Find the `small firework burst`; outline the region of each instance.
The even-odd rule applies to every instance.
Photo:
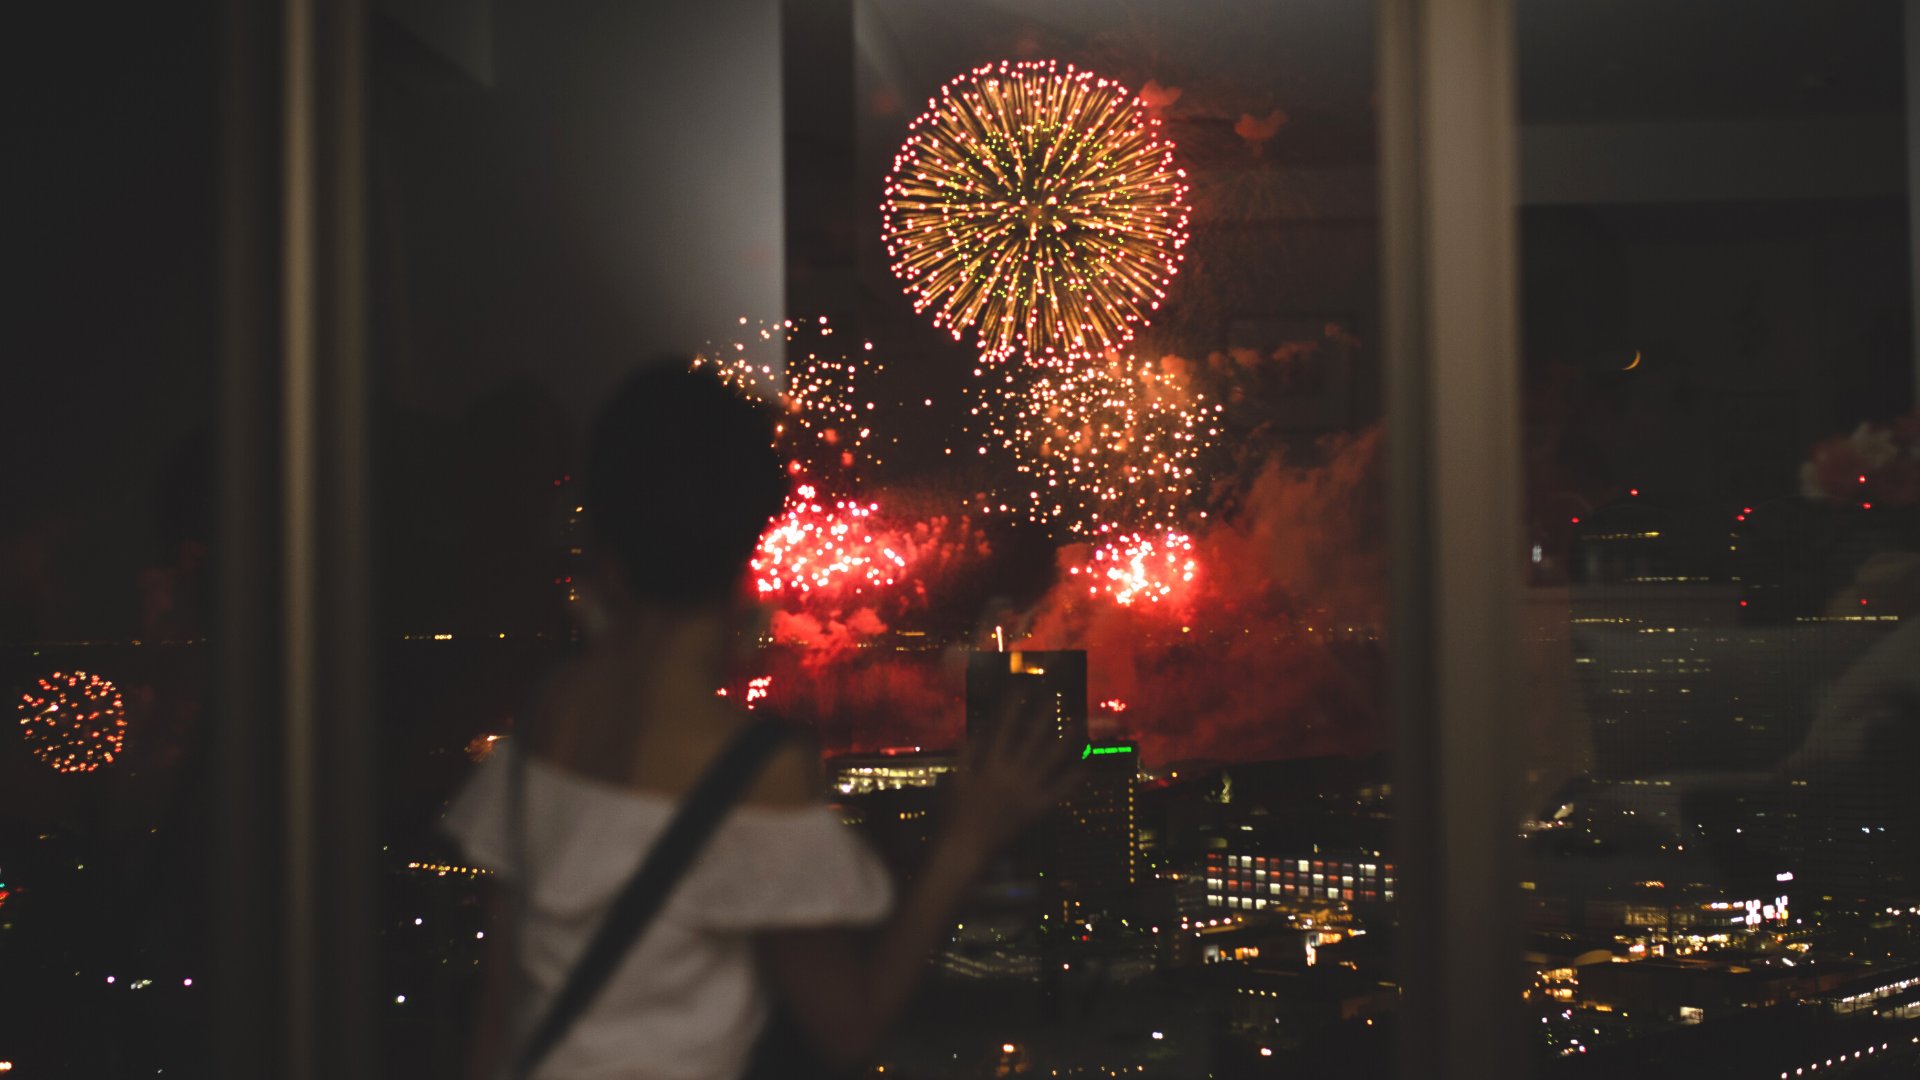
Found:
[[[38,680],[34,688],[23,693],[18,706],[22,736],[37,758],[60,773],[87,773],[112,763],[122,750],[128,724],[123,698],[113,683],[97,675],[78,671],[55,672]]]
[[[813,485],[801,484],[789,500],[786,509],[763,536],[750,564],[757,592],[763,596],[786,593],[857,592],[893,585],[908,563],[907,557],[876,529],[872,520],[878,504],[847,499],[822,499]]]
[[[984,365],[977,369],[970,423],[984,450],[1009,454],[1013,486],[988,504],[991,510],[1023,514],[1036,523],[1064,525],[1071,533],[1098,537],[1118,530],[1181,524],[1196,495],[1196,462],[1218,434],[1222,406],[1152,363],[1115,353],[1067,367],[1014,369]]]
[[[748,680],[740,697],[744,708],[748,711],[753,711],[759,703],[765,700],[770,696],[773,679],[771,675],[760,675]],[[715,690],[715,696],[726,698],[733,696],[726,686]]]
[[[752,678],[748,681],[744,697],[745,708],[751,711],[762,701],[770,697],[772,682],[772,675],[763,675]]]
[[[1123,344],[1157,310],[1184,255],[1189,218],[1188,184],[1156,116],[1120,83],[1054,60],[987,64],[952,79],[910,125],[885,186],[882,228],[893,270],[920,311],[959,340],[973,327],[982,353],[999,356],[1021,351],[1033,359],[1073,357]]]
[[[498,747],[503,737],[497,734],[488,733],[474,736],[467,744],[465,748],[468,757],[476,763],[482,761],[491,756]]]
[[[1116,537],[1094,547],[1086,565],[1069,567],[1069,575],[1084,583],[1090,596],[1106,596],[1122,606],[1131,606],[1138,602],[1156,604],[1173,599],[1179,588],[1195,580],[1197,565],[1190,536],[1169,530],[1155,535],[1131,534]]]

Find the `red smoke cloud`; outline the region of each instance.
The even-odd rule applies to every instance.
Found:
[[[1175,604],[1124,607],[1094,596],[1069,577],[1042,599],[1029,616],[1022,642],[1032,647],[1085,649],[1089,655],[1091,694],[1128,701],[1124,725],[1151,759],[1291,757],[1376,750],[1384,736],[1378,634],[1385,610],[1385,558],[1380,484],[1380,432],[1377,427],[1355,436],[1332,437],[1317,445],[1313,464],[1291,465],[1278,453],[1269,458],[1227,510],[1194,536],[1197,578]],[[1070,548],[1062,550],[1063,563],[1080,555]]]
[[[872,749],[894,746],[953,747],[964,736],[964,650],[899,652],[889,648],[861,648],[822,653],[791,649],[770,650],[763,654],[774,677],[770,706],[784,717],[810,726],[827,749]]]

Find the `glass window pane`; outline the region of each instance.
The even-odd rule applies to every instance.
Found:
[[[1912,1009],[1897,987],[1920,963],[1911,909],[1920,888],[1920,808],[1905,774],[1915,748],[1920,572],[1920,414],[1916,414],[1906,35],[1899,6],[1689,5],[1683,8],[1594,4],[1518,5],[1529,676],[1523,905],[1535,1056],[1542,1076],[1632,1075],[1652,1067],[1799,1077],[1844,1064],[1866,1076],[1901,1075],[1913,1068]],[[1852,1006],[1884,991],[1878,1008]]]
[[[1322,1068],[1384,1076],[1394,1002],[1391,765],[1381,630],[1385,617],[1372,20],[1368,5],[1215,0],[1193,5],[730,2],[671,16],[647,5],[499,10],[485,72],[446,38],[400,20],[376,24],[374,317],[379,411],[384,1039],[393,1067],[451,1073],[472,1052],[475,999],[509,969],[486,909],[507,893],[494,865],[444,834],[441,814],[463,785],[530,740],[535,687],[592,646],[601,575],[583,460],[593,408],[630,366],[661,350],[699,351],[703,367],[785,408],[794,485],[742,589],[769,612],[712,690],[733,704],[804,726],[821,749],[825,798],[908,893],[941,835],[961,745],[1023,707],[1071,747],[1085,780],[969,889],[904,1018],[871,1064],[892,1076],[1218,1075]],[[639,787],[611,752],[595,774]]]
[[[23,15],[16,39],[34,41],[10,65],[31,93],[11,117],[9,287],[0,390],[11,411],[0,437],[0,683],[9,697],[0,744],[0,1034],[0,1066],[13,1076],[205,1075],[210,1064],[213,852],[217,818],[209,628],[214,612],[216,401],[217,74],[213,11],[189,7],[117,11],[106,33],[100,15],[57,6]]]

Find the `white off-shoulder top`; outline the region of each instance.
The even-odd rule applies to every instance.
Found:
[[[760,930],[873,923],[885,915],[893,902],[890,878],[871,850],[825,804],[801,808],[738,806],[724,821],[604,989],[536,1072],[540,1080],[736,1080],[768,1016],[767,996],[757,973],[751,935]],[[514,767],[511,748],[503,746],[484,762],[445,814],[445,828],[462,844],[470,860],[525,888],[526,906],[516,948],[527,992],[518,1021],[522,1035],[537,1021],[570,972],[617,892],[627,883],[678,807],[673,798],[583,777],[535,759],[527,760],[521,799],[525,843],[517,846],[509,822]],[[511,854],[524,849],[527,866],[515,866]]]

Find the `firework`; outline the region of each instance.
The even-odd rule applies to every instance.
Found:
[[[906,556],[875,528],[872,518],[879,504],[846,499],[822,500],[816,488],[802,483],[788,501],[785,511],[764,534],[750,563],[757,591],[763,596],[782,593],[853,592],[893,585],[908,563]]]
[[[1017,487],[989,505],[996,512],[1023,513],[1034,522],[1063,525],[1077,535],[1101,536],[1120,530],[1179,524],[1187,516],[1196,490],[1196,461],[1217,435],[1222,406],[1151,363],[1111,352],[1106,357],[1069,367],[1016,369],[990,366],[979,367],[970,421],[986,452],[997,449],[1009,453]]]
[[[862,397],[857,387],[862,377],[884,371],[884,365],[871,357],[871,343],[863,343],[850,354],[835,341],[835,332],[825,317],[751,326],[739,340],[707,348],[693,358],[692,369],[713,371],[721,381],[749,397],[772,404],[779,412],[774,445],[787,459],[790,473],[808,483],[842,491],[857,486],[859,470],[867,464],[875,403]]]
[[[1172,597],[1179,586],[1194,581],[1197,569],[1191,539],[1184,534],[1170,530],[1154,535],[1130,534],[1114,538],[1094,548],[1089,562],[1084,566],[1069,567],[1069,574],[1085,583],[1089,594],[1096,597],[1104,594],[1122,606],[1131,606],[1138,601],[1157,604]]]
[[[860,377],[884,370],[864,341],[852,357],[834,348],[834,331],[825,317],[761,325],[745,335],[748,339],[705,351],[692,361],[694,370],[711,370],[724,382],[747,396],[773,404],[780,412],[773,444],[785,457],[794,486],[780,515],[770,522],[751,561],[755,591],[764,598],[835,598],[892,585],[908,562],[903,546],[878,529],[874,516],[880,507],[875,500],[854,498],[865,467],[875,405],[857,390]],[[785,360],[767,356],[774,342],[785,348]]]
[[[883,234],[894,271],[919,312],[933,311],[933,322],[959,339],[972,327],[983,352],[999,356],[1021,350],[1033,358],[1077,356],[1125,343],[1159,306],[1183,256],[1190,213],[1187,184],[1156,118],[1120,83],[1053,61],[991,63],[952,79],[910,127],[884,188]]]
[[[56,672],[38,680],[35,688],[23,693],[18,707],[22,735],[36,757],[60,773],[90,772],[113,762],[124,744],[127,722],[122,695],[110,681],[86,672],[70,672]]]
[[[747,682],[742,697],[743,708],[752,712],[759,703],[770,696],[773,678],[769,674],[751,678]],[[715,695],[722,698],[731,696],[727,688],[723,687],[715,690]]]

